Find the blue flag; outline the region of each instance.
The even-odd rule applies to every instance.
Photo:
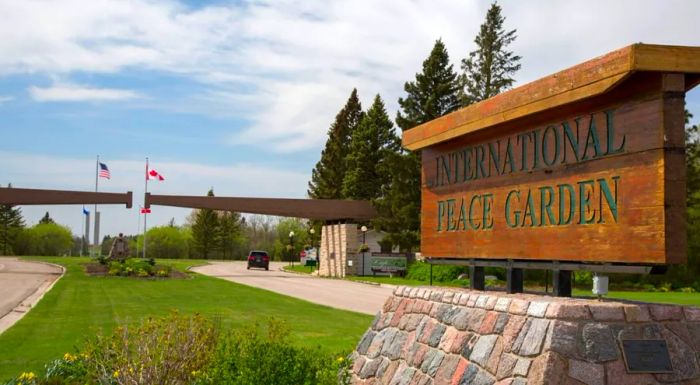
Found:
[[[89,214],[89,210],[87,210],[84,206],[83,208],[83,213],[84,215],[88,215]]]

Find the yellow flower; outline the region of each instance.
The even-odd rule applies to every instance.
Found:
[[[76,360],[77,358],[78,357],[69,353],[65,353],[63,357],[63,359],[69,362],[72,362]]]
[[[114,370],[113,377],[115,378],[119,377],[120,372],[118,371],[120,370],[116,370],[115,372]]]
[[[129,371],[132,375],[134,372],[133,368],[131,367],[130,366]]]
[[[36,377],[34,373],[32,372],[24,372],[20,375],[19,380],[25,380],[30,381],[34,379]]]
[[[344,358],[341,356],[342,357],[338,357],[337,362],[340,363],[344,362]]]

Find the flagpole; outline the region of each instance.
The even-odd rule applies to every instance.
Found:
[[[99,159],[99,155],[96,156],[95,181],[95,191],[97,194],[98,190],[98,183],[99,177],[98,179]],[[97,234],[98,225],[97,220],[98,220],[97,211],[97,203],[95,203],[94,208],[94,226],[95,234]],[[93,255],[92,248],[90,251],[90,256],[92,256]],[[97,244],[93,245],[96,249]],[[87,241],[89,245],[89,240],[87,240]]]
[[[140,233],[140,227],[141,217],[140,219],[141,213],[141,209],[144,207],[140,205],[139,206],[138,216],[137,227],[137,234]],[[138,258],[139,254],[139,250],[137,246],[136,248],[136,258]]]
[[[146,240],[147,222],[147,218],[148,212],[144,213],[144,234],[143,245],[142,258],[146,259]],[[146,179],[145,181],[144,204],[144,208],[146,208],[147,207],[146,202],[146,197],[148,185],[149,176],[148,172],[149,160],[147,156],[146,158],[146,171],[145,175]]]

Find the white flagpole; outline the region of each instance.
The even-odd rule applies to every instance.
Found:
[[[139,206],[138,216],[137,227],[137,234],[140,233],[140,225],[141,217],[140,219],[141,213],[141,209],[144,207],[140,205]],[[139,254],[139,250],[137,246],[136,248],[136,258],[138,258]]]
[[[146,211],[144,214],[144,230],[143,237],[144,235],[143,244],[142,258],[146,259],[146,241],[147,221],[147,217],[148,213]],[[146,195],[148,191],[147,189],[148,187],[149,173],[148,175],[149,169],[149,161],[147,156],[146,159],[146,172],[145,176],[146,178],[145,182],[144,203],[144,208],[146,208]]]
[[[98,190],[98,182],[99,178],[98,177],[99,159],[99,155],[97,155],[96,160],[95,184],[95,191],[97,194]],[[94,209],[94,214],[95,212],[94,219],[94,226],[95,234],[97,234],[98,226],[97,219],[98,221],[97,210],[97,205],[95,202]],[[93,250],[91,248],[90,252],[90,256],[94,255],[93,254]],[[96,247],[97,245],[98,244],[93,245]],[[89,239],[88,241],[87,240],[89,246]]]

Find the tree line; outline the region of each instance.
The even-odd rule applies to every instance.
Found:
[[[298,256],[301,250],[312,245],[318,247],[321,238],[318,233],[313,237],[305,220],[294,218],[281,218],[259,215],[243,216],[239,213],[204,209],[196,209],[191,212],[182,225],[176,224],[174,217],[166,225],[149,228],[146,237],[146,256],[150,258],[245,259],[250,250],[266,250],[274,260],[287,261],[293,256]],[[20,207],[8,205],[0,205],[0,255],[74,256],[90,254],[88,243],[83,236],[73,236],[69,228],[55,222],[47,212],[35,226],[27,227]],[[143,235],[125,235],[131,257],[143,257]],[[99,250],[102,256],[108,255],[115,237],[107,235],[103,237]],[[208,196],[214,196],[213,190],[209,190]],[[289,237],[290,232],[294,232],[294,237]]]
[[[461,73],[455,72],[443,41],[438,39],[422,65],[422,71],[415,75],[415,79],[404,84],[405,96],[398,99],[399,109],[393,123],[389,117],[381,96],[376,95],[370,108],[364,112],[360,103],[357,89],[353,89],[348,100],[336,116],[328,131],[328,137],[320,159],[313,169],[307,193],[313,199],[358,199],[371,201],[380,215],[371,223],[375,229],[387,233],[382,242],[385,248],[397,247],[403,251],[415,251],[420,245],[420,228],[421,156],[419,152],[409,152],[402,149],[395,125],[404,131],[469,105],[491,97],[511,87],[514,81],[513,75],[521,68],[520,57],[507,48],[516,38],[516,30],[506,31],[500,5],[493,3],[489,9],[475,41],[476,49],[461,61]]]

